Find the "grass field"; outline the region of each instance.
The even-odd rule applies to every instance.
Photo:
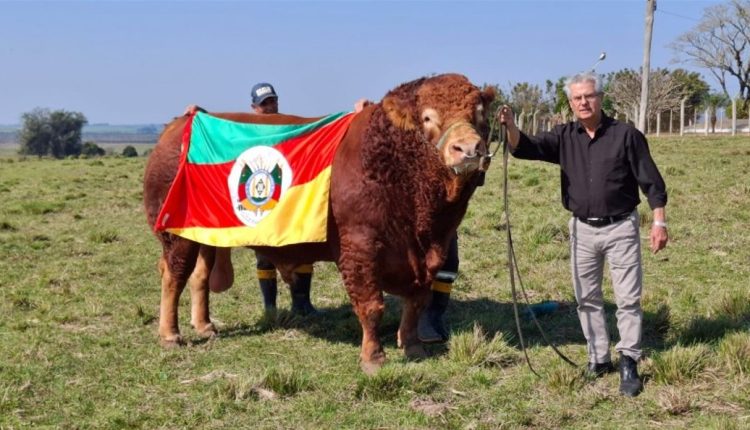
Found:
[[[432,358],[408,363],[396,346],[398,299],[391,296],[381,331],[389,361],[375,377],[364,377],[358,366],[360,329],[334,266],[328,263],[316,263],[313,301],[325,314],[301,319],[282,311],[276,321],[264,322],[251,251],[235,251],[236,283],[228,292],[212,296],[212,314],[221,331],[219,338],[204,342],[190,330],[188,294],[181,303],[181,328],[190,345],[177,349],[161,349],[156,333],[160,289],[156,264],[160,251],[146,224],[141,201],[145,157],[62,160],[2,158],[0,168],[0,429],[41,428],[228,428],[425,428],[487,429],[510,428],[750,428],[750,268],[750,139],[746,137],[651,139],[651,149],[670,189],[668,249],[656,255],[645,255],[645,358],[640,369],[646,380],[645,393],[634,399],[619,397],[617,374],[591,381],[561,361],[526,320],[523,325],[529,355],[540,377],[532,375],[521,355],[513,322],[502,211],[501,164],[494,163],[485,186],[477,191],[460,231],[461,272],[447,316],[453,337],[445,347],[431,347]],[[566,223],[569,216],[560,205],[558,169],[553,165],[511,159],[511,221],[521,273],[532,303],[550,299],[571,303]],[[581,365],[586,363],[585,346],[573,305],[539,320],[562,351]],[[612,288],[605,286],[611,333],[616,334]],[[645,203],[640,205],[643,242],[647,243],[650,212]],[[289,293],[281,290],[280,309],[289,309]]]

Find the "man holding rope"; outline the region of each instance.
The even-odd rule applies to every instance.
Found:
[[[602,84],[599,76],[591,72],[578,74],[566,79],[565,88],[570,106],[577,119],[535,136],[528,136],[520,131],[515,124],[512,110],[507,105],[501,108],[498,120],[507,125],[508,141],[513,155],[518,158],[551,162],[560,165],[562,204],[573,215],[569,221],[572,277],[580,322],[587,344],[589,362],[587,371],[598,377],[615,370],[611,361],[602,287],[604,260],[608,260],[617,307],[617,324],[620,340],[615,347],[619,354],[620,392],[629,397],[637,396],[643,389],[637,370],[637,363],[641,356],[642,318],[641,300],[642,290],[642,267],[639,228],[640,218],[636,208],[640,201],[638,188],[642,189],[653,212],[653,222],[650,232],[650,250],[655,253],[664,248],[668,240],[665,210],[667,196],[665,184],[650,154],[647,142],[643,134],[633,127],[606,116],[602,111]]]

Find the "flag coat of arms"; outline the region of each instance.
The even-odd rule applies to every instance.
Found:
[[[200,112],[188,119],[183,135],[180,165],[154,227],[155,231],[165,231],[204,244],[223,247],[238,246],[280,246],[326,240],[331,167],[336,150],[355,114],[340,112],[307,124],[279,125],[241,123],[223,119]]]

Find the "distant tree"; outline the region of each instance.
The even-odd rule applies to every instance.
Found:
[[[92,141],[87,141],[83,143],[81,150],[81,155],[89,156],[90,157],[101,156],[105,155],[105,150]]]
[[[704,98],[709,94],[710,88],[699,72],[690,72],[683,69],[679,68],[672,71],[672,76],[679,84],[683,90],[687,99],[686,102],[686,116],[691,117],[696,109],[700,107]]]
[[[489,120],[492,127],[497,131],[497,121],[496,114],[501,105],[507,104],[507,98],[505,94],[498,84],[484,84],[483,89],[489,87],[493,87],[496,93],[496,96],[494,100],[491,104],[489,109]]]
[[[137,157],[138,155],[137,151],[133,146],[129,145],[123,149],[122,154],[125,157]]]
[[[567,95],[565,89],[565,83],[566,77],[560,77],[554,84],[554,96],[552,99],[553,106],[552,111],[555,113],[561,113],[570,111]],[[552,82],[548,80],[547,84],[548,91],[549,93]]]
[[[750,107],[750,103],[745,103],[745,101],[741,99],[738,99],[736,104],[737,110],[737,118],[748,118]],[[731,99],[729,104],[726,108],[726,112],[727,116],[733,116],[732,110]]]
[[[537,85],[524,82],[514,84],[511,90],[510,97],[510,103],[516,115],[525,115],[525,118],[519,120],[519,123],[523,125],[523,130],[532,133],[536,133],[536,130],[532,130],[533,126],[532,121],[535,117],[539,120],[544,116],[550,115],[550,106],[545,102],[541,88]]]
[[[22,127],[19,133],[19,138],[21,145],[20,154],[41,156],[50,155],[56,158],[63,158],[70,155],[79,155],[82,147],[81,140],[82,127],[88,122],[82,113],[62,110],[51,111],[47,109],[37,108],[22,115]]]
[[[634,123],[638,123],[636,116],[640,105],[641,74],[631,69],[623,69],[610,75],[607,91],[615,112],[628,115]],[[647,117],[651,117],[666,111],[679,108],[682,99],[687,92],[679,80],[675,79],[667,69],[657,69],[649,72],[649,92]]]
[[[711,126],[711,132],[715,134],[715,125],[717,121],[717,113],[718,109],[725,107],[730,103],[730,99],[724,93],[714,92],[705,96],[702,102],[702,107],[708,110],[710,118],[709,118]]]
[[[514,85],[511,90],[510,101],[514,109],[518,112],[524,111],[527,113],[532,113],[536,111],[539,111],[546,107],[543,102],[543,95],[542,91],[538,85],[531,84],[527,82],[522,82]]]
[[[731,0],[726,3],[706,8],[702,19],[692,30],[681,35],[671,46],[674,51],[686,57],[692,63],[709,70],[719,83],[725,95],[730,96],[727,90],[727,79],[735,78],[739,86],[740,97],[745,103],[746,107],[750,100],[750,0]]]

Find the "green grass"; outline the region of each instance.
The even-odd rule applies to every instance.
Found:
[[[180,325],[189,345],[176,349],[161,349],[156,334],[160,293],[157,265],[160,248],[145,222],[142,204],[143,157],[57,160],[18,157],[12,152],[0,152],[0,158],[0,220],[0,429],[39,428],[473,428],[748,428],[750,424],[750,292],[748,288],[750,252],[750,139],[743,137],[652,138],[649,145],[669,187],[669,245],[662,253],[644,255],[644,393],[633,400],[620,397],[616,373],[595,380],[564,364],[544,342],[531,322],[522,321],[529,357],[540,378],[530,372],[518,345],[507,273],[500,162],[491,167],[486,185],[478,190],[460,229],[461,268],[447,316],[453,336],[447,345],[430,347],[431,358],[409,363],[396,346],[399,302],[389,295],[381,332],[389,362],[375,377],[364,377],[358,366],[360,330],[334,265],[316,263],[312,300],[325,314],[301,319],[288,313],[289,293],[282,287],[279,296],[280,314],[273,320],[264,320],[251,251],[235,250],[236,284],[227,292],[211,296],[213,316],[221,332],[218,338],[204,341],[189,328],[189,293],[180,302]],[[511,159],[510,219],[521,273],[531,301],[572,302],[567,245],[567,214],[560,205],[558,169],[554,165]],[[581,365],[586,362],[585,344],[573,306],[540,318],[540,323],[561,350]],[[611,285],[604,281],[611,334],[616,332]],[[643,202],[639,209],[643,222],[650,222],[649,208]],[[649,230],[644,226],[640,235],[646,245]]]

